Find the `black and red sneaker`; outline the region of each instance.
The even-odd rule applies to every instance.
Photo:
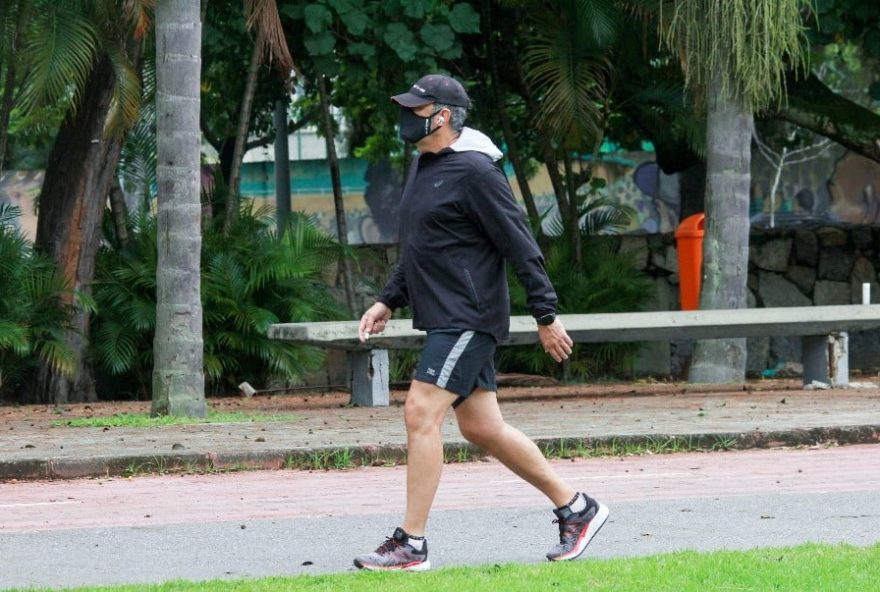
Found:
[[[353,564],[359,569],[384,571],[389,570],[424,571],[430,569],[430,563],[428,557],[427,541],[423,542],[422,550],[418,550],[409,543],[409,536],[403,529],[398,527],[394,532],[392,537],[387,538],[385,542],[372,553],[356,557]]]
[[[592,539],[605,523],[609,515],[609,511],[606,506],[591,499],[587,498],[591,503],[582,512],[574,513],[567,506],[553,511],[557,518],[553,523],[558,523],[560,543],[546,555],[549,561],[561,561],[574,559],[582,554]]]

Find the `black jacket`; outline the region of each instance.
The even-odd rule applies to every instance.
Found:
[[[543,257],[515,200],[505,175],[480,143],[485,143],[497,150],[485,136],[466,127],[453,149],[447,148],[437,153],[424,153],[414,163],[403,192],[400,208],[400,259],[378,300],[393,309],[411,304],[414,327],[418,329],[463,329],[490,333],[499,343],[508,337],[510,309],[505,260],[509,262],[526,291],[531,315],[538,317],[556,311],[557,297],[544,268]]]

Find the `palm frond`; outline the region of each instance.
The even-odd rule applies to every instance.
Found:
[[[534,30],[524,51],[523,63],[527,81],[541,98],[540,112],[536,115],[538,125],[550,135],[552,140],[568,148],[574,148],[590,144],[600,133],[602,107],[607,90],[610,66],[602,50],[590,38],[589,25],[586,21],[580,3],[576,3],[563,15],[545,12],[535,16]]]
[[[100,325],[99,329],[94,333],[92,339],[99,362],[114,375],[120,375],[133,369],[137,360],[138,351],[136,338],[126,326],[113,320]]]
[[[574,12],[582,18],[590,37],[597,46],[602,47],[610,46],[618,37],[622,24],[621,13],[615,2],[608,0],[576,0],[576,8]]]
[[[585,235],[592,236],[603,234],[615,234],[627,228],[628,224],[635,214],[635,210],[629,206],[620,204],[606,195],[587,201],[579,209],[579,215],[581,219],[581,226]]]
[[[72,100],[71,106],[76,109],[76,101],[85,85],[97,55],[99,43],[99,35],[94,25],[83,13],[76,9],[76,3],[57,2],[44,4],[43,10],[36,14],[32,25],[34,32],[26,38],[22,52],[23,60],[29,65],[30,69],[23,83],[20,107],[24,113],[29,113],[37,107]]]
[[[71,347],[67,344],[62,335],[58,335],[53,339],[49,339],[41,340],[36,343],[35,350],[39,358],[50,364],[50,366],[68,377],[72,377],[74,370],[74,353]]]
[[[141,102],[141,93],[140,80],[137,72],[124,52],[115,46],[107,46],[106,50],[115,74],[115,81],[111,103],[104,134],[112,138],[122,138],[131,129],[138,119]]]
[[[257,32],[257,41],[261,46],[262,51],[268,55],[270,62],[274,60],[280,75],[285,82],[290,78],[292,72],[296,67],[287,45],[285,34],[280,21],[276,0],[246,0],[245,4],[247,17],[246,22],[248,30]]]
[[[21,209],[17,206],[6,203],[0,203],[0,231],[4,231],[5,227],[17,228],[16,224],[21,215]]]
[[[701,96],[721,71],[725,75],[718,77],[721,95],[737,97],[751,110],[759,111],[785,99],[785,77],[791,69],[806,71],[808,56],[802,11],[810,11],[813,7],[813,0],[726,0],[722,2],[707,2],[686,0],[672,4],[667,11],[668,20],[661,21],[661,32],[664,44],[681,56],[681,64],[687,86]]]
[[[31,338],[30,333],[26,326],[8,320],[0,319],[0,352],[6,350],[10,350],[20,356],[24,356],[30,353],[31,349]]]
[[[156,176],[156,157],[157,151],[156,140],[155,91],[156,84],[155,57],[150,55],[145,58],[142,71],[140,107],[137,119],[130,129],[117,166],[117,170],[122,179],[123,186],[129,191],[135,191],[143,195],[145,200],[154,196],[157,187]]]

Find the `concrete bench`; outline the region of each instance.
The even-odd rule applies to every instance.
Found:
[[[621,313],[559,315],[572,339],[578,343],[660,341],[781,336],[801,336],[803,347],[804,384],[816,381],[841,386],[848,384],[849,369],[847,332],[880,327],[880,305],[842,305],[828,306]],[[269,338],[347,351],[348,374],[352,395],[352,404],[362,406],[384,406],[389,404],[389,367],[388,350],[419,348],[423,343],[426,333],[413,329],[411,320],[391,320],[382,334],[374,335],[363,345],[358,338],[359,321],[273,324],[268,331]],[[536,323],[529,315],[510,318],[510,339],[505,345],[533,344],[538,342]]]

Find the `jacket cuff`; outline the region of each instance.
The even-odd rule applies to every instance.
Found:
[[[392,310],[392,312],[407,305],[406,301],[401,298],[393,298],[383,294],[384,295],[379,295],[375,300],[385,305]]]
[[[549,314],[558,314],[556,308],[551,306],[543,306],[530,309],[531,315],[536,319],[545,316]]]

